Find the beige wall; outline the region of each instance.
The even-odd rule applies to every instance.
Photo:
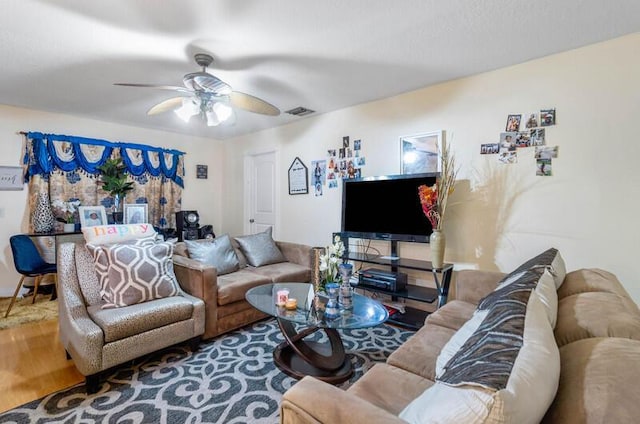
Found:
[[[125,141],[185,151],[185,189],[183,193],[183,209],[197,209],[201,216],[201,222],[213,224],[216,232],[221,224],[221,208],[220,194],[222,183],[222,145],[214,140],[187,136],[109,123],[57,114],[0,105],[0,165],[9,166],[17,166],[21,164],[24,142],[23,138],[17,131],[36,131],[105,139],[113,141]],[[14,234],[28,231],[27,190],[26,185],[24,191],[0,191],[0,296],[12,296],[20,275],[16,273],[9,244],[9,237]],[[209,178],[205,180],[196,180],[196,164],[208,164]]]
[[[363,176],[399,173],[399,136],[444,129],[461,166],[459,180],[445,224],[447,240],[446,260],[468,267],[509,271],[526,259],[551,246],[559,248],[570,270],[582,267],[600,267],[614,272],[638,303],[640,299],[640,279],[635,262],[640,230],[638,219],[640,180],[637,164],[640,157],[640,144],[637,140],[637,120],[640,116],[640,33],[480,75],[430,87],[398,96],[301,120],[297,123],[237,138],[226,143],[226,181],[230,189],[224,189],[223,231],[235,234],[243,232],[243,197],[242,168],[244,154],[275,147],[279,152],[281,174],[278,236],[282,239],[325,246],[330,240],[330,233],[340,229],[341,189],[325,190],[325,196],[302,195],[288,196],[286,170],[297,155],[309,167],[312,160],[325,158],[327,148],[338,148],[344,135],[361,140],[367,164],[363,169]],[[557,108],[557,125],[547,129],[548,145],[559,145],[559,157],[553,160],[553,177],[536,177],[533,149],[519,149],[517,165],[498,165],[496,156],[479,154],[481,143],[497,142],[509,113],[533,111],[549,107]],[[401,246],[402,255],[429,258],[427,246]]]
[[[277,238],[325,246],[330,240],[330,233],[340,229],[341,188],[326,191],[323,197],[308,195],[288,196],[286,170],[297,155],[309,166],[312,160],[325,158],[326,149],[339,147],[344,134],[361,141],[367,164],[363,169],[363,176],[399,173],[399,136],[445,129],[461,166],[460,177],[446,221],[447,248],[446,259],[460,266],[509,271],[527,258],[551,246],[559,248],[570,270],[582,267],[600,267],[615,272],[637,302],[640,298],[640,283],[633,262],[640,231],[637,217],[640,176],[636,169],[640,148],[636,141],[635,120],[640,114],[639,89],[640,61],[640,33],[626,37],[476,76],[446,83],[375,102],[301,120],[297,123],[222,142],[0,105],[0,165],[17,165],[21,161],[22,141],[16,131],[34,130],[141,143],[186,151],[186,187],[183,197],[183,209],[198,209],[204,223],[213,223],[216,233],[242,234],[244,230],[244,197],[243,164],[245,154],[277,150],[280,173]],[[497,165],[495,156],[480,156],[480,143],[496,142],[509,113],[530,111],[548,107],[556,107],[559,124],[548,129],[548,144],[560,146],[560,157],[553,162],[554,177],[536,177],[532,148],[519,151],[518,165]],[[10,235],[27,230],[26,191],[1,191],[0,204],[0,295],[10,295],[19,279],[14,270],[8,240]],[[401,245],[402,256],[429,258],[427,245]],[[195,163],[209,164],[209,180],[195,180]]]

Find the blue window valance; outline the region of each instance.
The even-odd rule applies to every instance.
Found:
[[[104,140],[72,136],[52,134],[45,134],[37,132],[28,132],[26,149],[23,164],[27,165],[26,180],[35,175],[47,176],[58,169],[65,172],[80,171],[96,176],[99,172],[98,168],[117,151],[122,158],[128,173],[135,177],[139,177],[146,173],[153,177],[163,177],[171,180],[183,188],[184,171],[181,162],[184,152],[138,144],[122,142],[112,142]]]

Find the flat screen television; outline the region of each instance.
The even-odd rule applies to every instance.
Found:
[[[418,193],[418,186],[425,184],[430,186],[435,184],[437,173],[419,174],[394,175],[343,180],[342,217],[341,232],[348,237],[382,240],[390,240],[427,243],[432,230],[431,224],[422,211]]]

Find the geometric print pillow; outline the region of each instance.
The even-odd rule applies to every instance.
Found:
[[[172,257],[174,245],[168,242],[161,242],[152,244],[139,245],[131,244],[115,244],[105,248],[108,270],[108,276],[104,290],[104,301],[103,308],[122,307],[179,294],[178,284],[174,273]]]
[[[91,243],[85,244],[87,250],[93,258],[95,271],[100,288],[100,295],[107,303],[111,303],[110,294],[104,291],[107,287],[108,273],[108,263],[106,249],[109,246],[103,245],[95,245]],[[122,244],[151,245],[155,243],[155,237],[148,237],[140,239],[122,242]]]

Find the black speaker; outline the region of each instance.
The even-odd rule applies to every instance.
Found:
[[[181,241],[185,239],[189,240],[198,239],[199,215],[197,211],[180,211],[176,213],[176,228],[179,240]],[[189,233],[187,238],[187,231],[192,229]],[[195,234],[195,237],[192,236]]]
[[[215,236],[212,225],[203,225],[203,226],[199,228],[199,238],[204,239],[213,239],[216,237]]]
[[[197,228],[187,228],[181,233],[182,235],[182,239],[185,240],[197,240],[199,237],[199,229]]]

